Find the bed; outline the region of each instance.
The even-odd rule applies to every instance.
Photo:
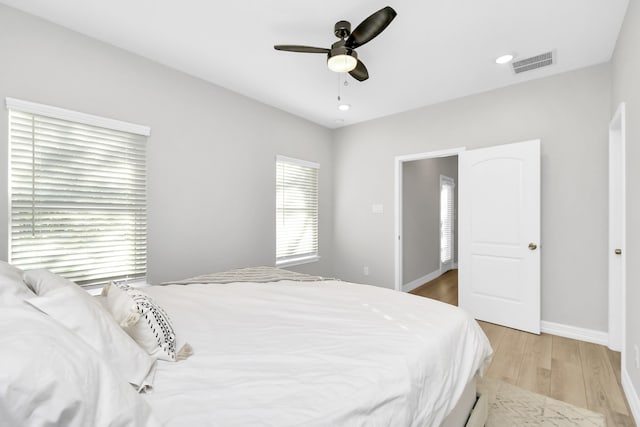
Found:
[[[170,329],[172,357],[150,352],[152,364],[144,375],[134,372],[128,373],[128,382],[135,385],[134,394],[124,391],[128,407],[120,412],[121,424],[105,424],[99,415],[90,414],[99,425],[238,426],[464,426],[476,401],[475,380],[489,362],[492,350],[486,337],[475,321],[465,312],[447,304],[382,288],[299,274],[272,268],[252,268],[198,277],[137,290],[125,286],[118,289],[119,294],[142,294],[162,310],[159,316],[170,320]],[[28,296],[26,304],[13,304],[12,310],[39,309],[28,314],[40,321],[42,316],[66,317],[52,308],[78,294],[75,289],[57,297],[53,302],[40,302],[43,284],[62,279],[41,272],[38,280],[22,275],[36,297]],[[114,311],[110,297],[116,288],[112,285],[106,296],[90,303],[92,309],[110,314],[117,325],[145,323],[128,312]],[[20,417],[0,403],[0,415]],[[15,345],[11,338],[0,338],[0,345]],[[138,371],[143,372],[149,362],[140,358]],[[49,419],[61,413],[48,407]],[[70,285],[52,287],[59,294]],[[0,327],[11,321],[0,315]]]

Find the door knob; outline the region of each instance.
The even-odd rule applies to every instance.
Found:
[[[534,243],[529,243],[528,248],[533,251],[537,249],[537,245]]]
[[[620,249],[615,249],[614,253],[617,255],[621,255],[622,254],[622,250]]]

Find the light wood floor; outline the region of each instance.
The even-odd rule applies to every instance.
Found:
[[[620,352],[614,352],[603,346],[547,334],[535,335],[485,322],[478,321],[488,337],[494,350],[493,360],[486,373],[488,377],[498,379],[528,390],[604,414],[607,419],[607,426],[635,426],[630,410],[622,389],[620,375]],[[410,293],[457,305],[458,300],[457,283],[457,269],[446,273],[439,278],[416,289]]]

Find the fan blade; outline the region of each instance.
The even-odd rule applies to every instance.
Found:
[[[345,43],[346,46],[353,49],[363,45],[367,43],[380,34],[391,22],[395,18],[397,14],[394,9],[388,6],[374,13],[357,26],[347,39]]]
[[[330,53],[330,49],[313,47],[308,46],[294,45],[274,45],[274,49],[278,50],[294,52],[309,53],[322,53],[326,54]]]
[[[359,60],[358,61],[356,67],[351,71],[349,73],[352,77],[359,81],[363,81],[368,79],[369,77],[368,71],[365,65]]]

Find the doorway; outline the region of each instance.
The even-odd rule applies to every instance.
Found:
[[[538,334],[540,330],[540,153],[541,140],[537,139],[522,142],[485,147],[467,151],[463,148],[399,157],[395,158],[396,191],[395,196],[395,289],[401,291],[408,287],[404,275],[403,251],[404,241],[407,237],[403,225],[403,169],[409,161],[458,155],[459,205],[458,231],[459,255],[458,305],[477,319]]]
[[[442,247],[441,242],[442,229],[440,204],[442,195],[440,175],[452,178],[454,186],[448,186],[446,191],[453,190],[451,197],[453,213],[452,220],[455,225],[457,203],[457,194],[456,190],[458,155],[466,149],[462,148],[453,149],[396,157],[395,162],[396,181],[395,222],[396,239],[395,244],[395,290],[408,292],[438,277],[449,269],[456,267],[457,245],[453,244],[457,239],[457,227],[454,225],[450,231],[449,241],[450,261],[441,262]]]

